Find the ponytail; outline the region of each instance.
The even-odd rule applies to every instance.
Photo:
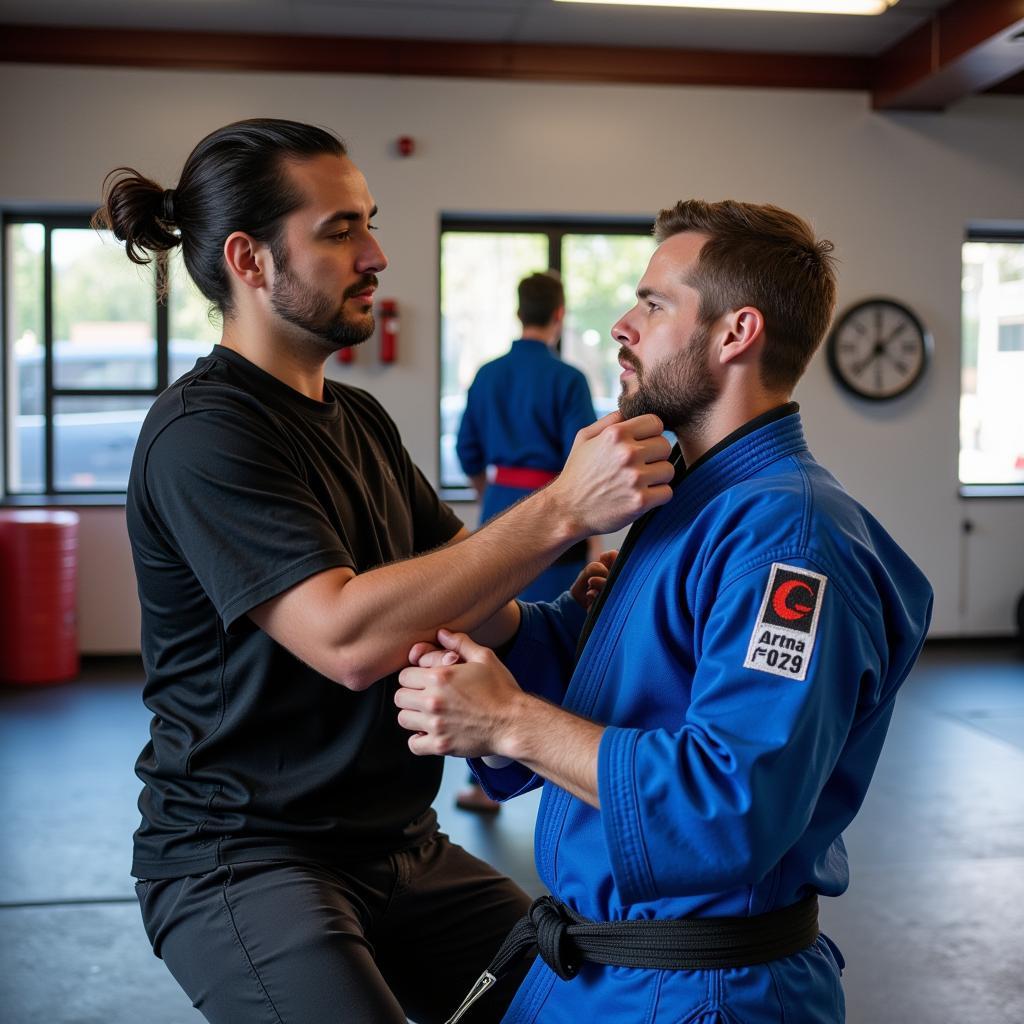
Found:
[[[180,244],[180,238],[174,231],[174,191],[162,189],[156,182],[144,177],[132,168],[119,167],[109,173],[103,183],[104,202],[90,222],[94,228],[111,230],[117,239],[125,243],[126,254],[135,264],[146,265],[150,263],[154,255],[162,254]]]

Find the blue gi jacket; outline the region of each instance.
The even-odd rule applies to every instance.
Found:
[[[607,727],[598,751],[599,811],[546,782],[537,822],[535,850],[539,874],[552,893],[590,919],[601,920],[753,915],[788,906],[812,891],[836,897],[849,885],[843,832],[860,807],[880,752],[895,698],[924,641],[931,612],[931,588],[923,575],[870,514],[849,497],[808,452],[795,405],[761,418],[682,477],[670,502],[649,515],[613,581],[575,670],[572,662],[583,614],[567,595],[554,604],[523,604],[523,622],[507,662],[521,685]],[[823,935],[811,949],[768,965],[725,971],[646,971],[586,964],[576,980],[561,982],[539,958],[505,1017],[507,1022],[593,1020],[623,1022],[741,1021],[745,1024],[836,1022],[845,1019],[836,949]],[[541,780],[516,763],[498,771],[472,762],[489,793],[503,799],[539,785]]]
[[[544,342],[528,339],[514,341],[508,353],[482,366],[468,392],[466,407],[457,438],[456,451],[464,472],[472,477],[490,465],[537,469],[560,473],[578,431],[596,418],[587,382],[581,371],[561,361]],[[480,522],[488,520],[530,492],[524,489],[491,485],[486,488]]]

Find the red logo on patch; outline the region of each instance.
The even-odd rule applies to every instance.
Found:
[[[798,579],[790,579],[777,586],[771,600],[772,610],[782,619],[788,621],[796,621],[813,612],[813,604],[800,603],[814,600],[814,590],[805,582]]]
[[[768,624],[809,634],[813,623],[821,584],[819,577],[776,565],[770,585],[769,596],[764,608],[762,621]]]

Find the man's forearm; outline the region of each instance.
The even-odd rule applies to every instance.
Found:
[[[350,567],[321,572],[248,613],[260,628],[323,674],[351,688],[360,689],[403,666],[414,643],[434,641],[439,626],[466,633],[476,631],[572,544],[591,534],[613,532],[671,497],[672,467],[661,421],[651,414],[623,421],[615,412],[580,432],[569,460],[556,480],[516,505],[472,535],[461,535],[448,547],[357,575]],[[485,627],[489,644],[507,639],[518,626],[518,610],[508,609]]]
[[[339,603],[342,634],[337,641],[348,648],[349,657],[376,678],[403,667],[413,643],[434,640],[439,627],[476,634],[479,641],[493,647],[511,639],[519,625],[518,607],[508,605],[511,599],[581,536],[579,529],[545,492],[536,493],[466,538],[427,554],[354,576],[343,588]]]
[[[521,621],[521,612],[518,604],[515,600],[511,600],[501,607],[494,615],[472,631],[471,636],[476,642],[493,649],[498,648],[509,642],[517,634]]]
[[[577,716],[530,694],[523,693],[514,714],[514,724],[509,728],[507,740],[501,744],[501,753],[512,758],[571,794],[600,810],[597,767],[599,749],[604,727]]]
[[[651,414],[623,421],[617,412],[580,431],[560,476],[460,542],[420,557],[356,576],[347,583],[338,616],[346,658],[365,681],[367,664],[380,675],[400,667],[412,644],[432,639],[441,625],[455,632],[472,633],[574,543],[590,535],[617,530],[647,510],[670,499],[673,467],[667,460],[671,448],[662,435],[663,423]]]

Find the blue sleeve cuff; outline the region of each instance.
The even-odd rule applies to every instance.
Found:
[[[628,903],[647,901],[657,897],[654,879],[647,857],[647,852],[642,833],[640,811],[637,795],[635,762],[636,750],[641,734],[639,730],[613,727],[604,730],[598,753],[598,787],[602,825],[614,881],[624,901]]]
[[[518,762],[513,762],[502,768],[491,768],[479,758],[471,758],[468,762],[470,768],[489,797],[495,800],[504,801],[535,789],[542,785],[544,780]]]

